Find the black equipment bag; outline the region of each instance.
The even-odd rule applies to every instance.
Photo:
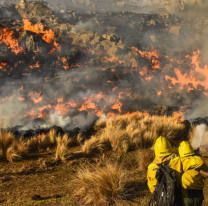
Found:
[[[149,206],[152,204],[152,205],[161,206],[183,206],[183,200],[181,192],[181,188],[178,188],[174,171],[169,167],[170,160],[165,162],[157,165],[159,166],[159,167],[156,173],[156,177],[157,181],[156,185],[153,199],[149,201]]]

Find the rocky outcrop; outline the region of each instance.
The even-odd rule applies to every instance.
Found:
[[[47,6],[40,2],[33,2],[19,1],[21,2],[17,2],[15,6],[16,10],[22,15],[20,16],[24,16],[29,19],[35,19],[39,21],[39,20],[43,20],[48,23],[57,23],[61,22],[59,20]]]
[[[24,31],[20,37],[19,39],[20,43],[20,45],[28,51],[38,52],[43,53],[48,53],[50,50],[50,45],[43,40],[40,36],[33,32],[28,31]]]

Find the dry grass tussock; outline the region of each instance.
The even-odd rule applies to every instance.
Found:
[[[49,142],[53,145],[57,144],[56,143],[56,141],[57,133],[55,129],[50,129],[49,133],[48,134]]]
[[[103,152],[108,150],[111,149],[111,144],[109,140],[110,139],[105,139],[105,140],[102,138],[97,137],[99,136],[92,136],[90,140],[85,141],[84,145],[82,147],[82,151],[87,155],[91,155],[91,154]]]
[[[96,122],[94,125],[94,129],[98,131],[105,128],[106,126],[106,121],[101,119],[97,121]]]
[[[151,164],[153,161],[155,156],[154,154],[154,150],[150,149],[139,149],[136,155],[138,156],[136,156],[138,163],[139,167],[138,168],[139,171],[144,171],[146,173],[147,170],[150,163]]]
[[[27,145],[30,151],[38,151],[39,145],[38,137],[36,136],[32,137],[31,138],[27,140]]]
[[[3,155],[5,155],[8,148],[13,144],[14,144],[15,140],[15,135],[14,137],[13,133],[4,131],[0,131],[0,145]]]
[[[15,146],[12,145],[7,149],[6,154],[6,159],[10,162],[15,161],[21,159],[21,154],[16,150]]]
[[[84,134],[82,133],[80,133],[76,136],[70,137],[68,141],[68,146],[73,147],[78,146],[84,142],[85,138],[86,138]]]
[[[19,138],[15,138],[14,134],[11,132],[5,131],[1,131],[0,129],[0,158],[5,158],[10,161],[13,161],[18,160],[25,156],[29,153],[34,152],[41,151],[48,148],[56,146],[56,149],[55,158],[58,162],[58,160],[64,161],[66,157],[68,147],[75,143],[76,145],[81,143],[82,140],[83,142],[83,138],[81,135],[75,138],[71,138],[69,139],[67,134],[62,135],[64,136],[57,135],[54,129],[52,129],[48,134],[44,134],[32,137],[26,140],[23,137]]]
[[[87,167],[83,167],[79,168],[77,173],[74,179],[72,184],[73,188],[73,196],[77,198],[81,205],[86,205],[90,204],[95,205],[101,205],[101,206],[114,204],[117,205],[128,205],[126,200],[134,196],[133,188],[128,188],[129,182],[129,178],[127,172],[120,167],[115,164],[108,163],[105,167],[100,167],[95,168]]]
[[[12,132],[2,131],[0,131],[0,144],[1,156],[2,158],[6,158],[9,161],[13,161],[21,159],[23,156],[27,154],[28,150],[28,146],[26,142],[23,138],[21,138],[17,140],[15,137]]]
[[[55,158],[56,161],[60,161],[64,162],[65,161],[67,156],[68,146],[70,141],[67,134],[63,134],[65,135],[62,137],[59,135],[56,139],[57,145],[56,149]]]
[[[153,116],[145,115],[141,112],[137,112],[129,115],[124,115],[112,117],[106,121],[106,127],[98,131],[96,135],[92,138],[86,141],[85,142],[81,150],[86,154],[92,153],[96,151],[103,151],[103,147],[104,148],[112,149],[114,151],[118,151],[127,152],[128,150],[142,148],[148,148],[152,147],[156,139],[160,136],[166,137],[170,140],[176,140],[184,136],[184,130],[185,126],[172,118],[173,117],[159,116]]]
[[[50,140],[48,136],[44,134],[42,135],[40,135],[32,137],[31,138],[27,140],[27,144],[29,148],[29,149],[32,153],[33,150],[33,152],[45,149],[48,147],[50,147],[51,143],[50,145]]]
[[[41,134],[37,136],[35,136],[29,139],[27,143],[29,147],[29,148],[31,151],[35,151],[42,150],[48,148],[52,148],[57,145],[57,137],[61,135],[57,134],[56,130],[54,128],[50,130],[49,133],[45,134]]]
[[[22,137],[18,139],[16,143],[16,148],[19,154],[21,154],[23,156],[27,155],[29,148],[26,141],[22,138]]]

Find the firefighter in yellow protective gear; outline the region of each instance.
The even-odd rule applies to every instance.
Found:
[[[176,177],[177,185],[180,189],[181,185],[181,176],[183,171],[182,170],[182,166],[180,158],[175,154],[172,151],[172,147],[169,141],[164,137],[160,136],[156,141],[154,146],[155,154],[155,158],[153,162],[148,166],[148,171],[147,176],[148,186],[151,193],[154,193],[156,184],[157,183],[156,174],[157,171],[159,167],[157,164],[160,164],[170,160],[169,165],[169,166],[174,172]]]
[[[208,168],[204,161],[201,157],[195,155],[194,151],[192,147],[188,142],[184,141],[180,143],[179,149],[179,153],[181,160],[184,172],[182,176],[182,192],[185,206],[201,206],[204,199],[203,192],[204,185],[202,173],[206,173],[208,170]]]

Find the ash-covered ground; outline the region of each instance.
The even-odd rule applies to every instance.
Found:
[[[208,5],[206,1],[182,1],[178,2],[172,1],[89,1],[76,0],[72,1],[37,1],[17,2],[1,1],[0,16],[0,116],[2,127],[13,127],[17,125],[22,125],[24,130],[58,125],[67,130],[71,130],[76,127],[83,129],[89,126],[98,119],[135,111],[144,111],[152,114],[169,115],[174,115],[176,119],[189,119],[208,116],[206,107],[208,98],[207,40],[208,26],[208,16],[206,9]]]

